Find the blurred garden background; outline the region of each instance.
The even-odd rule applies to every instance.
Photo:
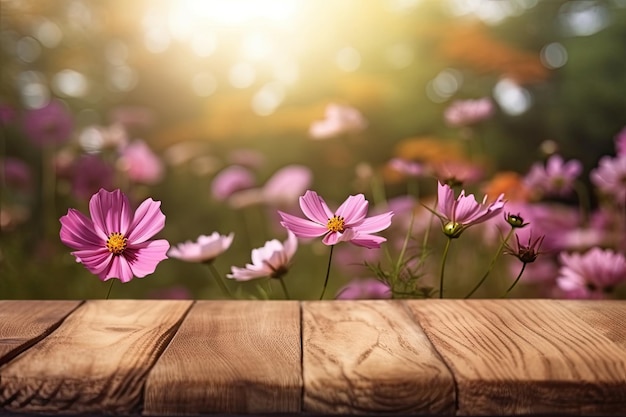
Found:
[[[122,188],[136,205],[148,197],[161,201],[167,221],[160,235],[174,245],[216,232],[235,235],[231,247],[212,263],[222,275],[250,262],[250,251],[271,239],[286,240],[286,230],[278,224],[277,209],[300,216],[297,197],[312,188],[335,209],[349,194],[364,193],[373,213],[394,209],[392,227],[380,233],[389,240],[380,250],[359,249],[345,243],[337,245],[328,292],[332,297],[355,279],[350,294],[380,296],[374,273],[362,263],[393,265],[408,234],[408,252],[424,293],[436,285],[444,238],[439,220],[422,206],[432,207],[439,180],[492,200],[503,191],[510,211],[526,219],[534,236],[546,235],[542,254],[527,268],[511,297],[568,297],[557,284],[562,252],[584,252],[591,247],[609,248],[624,254],[624,198],[612,201],[591,175],[603,157],[617,159],[616,143],[626,123],[626,0],[611,0],[0,0],[0,120],[2,124],[0,152],[0,298],[104,298],[108,287],[78,263],[59,239],[60,219],[72,207],[86,213],[90,196],[100,189]],[[112,298],[223,298],[207,266],[170,258],[160,263],[154,274],[113,288]],[[486,271],[508,226],[500,216],[497,222],[472,229],[451,244],[446,276],[446,296],[463,297]],[[319,241],[301,241],[285,280],[293,299],[316,299],[321,291],[328,262],[328,248]],[[575,188],[559,193],[543,192],[528,179],[532,167],[554,156],[581,162]],[[511,284],[522,266],[517,257],[502,253],[477,297],[500,296]],[[241,298],[283,297],[276,279],[241,283],[228,280],[227,286]],[[625,297],[623,286],[608,285],[599,292],[609,297]],[[454,113],[455,103],[470,106]]]

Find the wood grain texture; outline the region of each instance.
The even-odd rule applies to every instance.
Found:
[[[151,372],[146,383],[144,415],[193,415],[213,413],[246,414],[297,413],[301,408],[302,381],[301,377],[300,314],[298,301],[198,301],[191,310],[176,335]]]
[[[401,303],[383,300],[364,301],[338,301],[306,302],[302,303],[303,336],[304,411],[318,414],[453,414],[455,406],[454,382],[450,373],[420,328]]]
[[[68,314],[70,314],[82,302],[78,301],[46,301],[36,300],[22,301],[0,301],[0,365],[7,362],[43,338],[56,328]]]
[[[35,413],[87,414],[139,414],[142,402],[142,388],[148,371],[173,334],[192,302],[186,301],[89,300],[76,310],[50,335],[0,369],[0,411]]]
[[[626,350],[623,345],[611,340],[605,332],[580,317],[585,314],[581,308],[574,305],[552,300],[425,300],[406,302],[439,352],[452,370],[457,383],[458,415],[510,415],[529,414],[622,415],[626,412]],[[614,322],[611,328],[624,330],[624,326],[616,326]]]

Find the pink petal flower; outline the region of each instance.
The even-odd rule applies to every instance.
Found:
[[[246,264],[245,268],[231,267],[231,274],[227,274],[227,278],[234,279],[240,281],[247,281],[253,279],[267,277],[276,278],[280,278],[289,270],[291,260],[295,253],[298,245],[297,238],[292,232],[288,231],[288,236],[284,243],[282,243],[275,239],[267,242],[263,247],[252,250],[251,257],[253,262]]]
[[[217,232],[213,232],[210,236],[202,235],[197,238],[196,242],[187,241],[179,244],[168,252],[169,257],[177,258],[184,261],[191,262],[210,262],[229,248],[232,243],[234,236],[233,232],[226,236],[221,235]]]
[[[594,247],[583,254],[562,252],[559,257],[561,264],[557,284],[567,298],[607,298],[616,286],[626,281],[626,257],[609,249],[604,250],[598,247]]]
[[[289,214],[278,211],[282,220],[281,225],[294,233],[297,237],[308,238],[323,236],[322,241],[325,245],[334,245],[340,242],[350,242],[356,245],[372,248],[378,248],[386,239],[379,236],[371,236],[371,234],[386,229],[391,223],[392,211],[366,219],[368,203],[362,194],[348,197],[339,207],[336,212],[332,212],[326,203],[316,192],[309,190],[300,199],[300,207],[307,219],[299,218]]]
[[[227,199],[236,192],[254,187],[255,181],[254,177],[251,171],[242,166],[232,165],[222,170],[215,176],[211,185],[212,193],[215,199],[219,201],[223,201]]]
[[[486,204],[486,196],[482,203],[478,203],[473,195],[465,196],[465,192],[463,189],[457,199],[454,198],[454,193],[450,186],[439,182],[438,185],[438,211],[435,213],[440,219],[446,235],[451,238],[458,238],[464,230],[473,225],[484,222],[500,214],[505,204],[502,193],[494,203]]]
[[[557,195],[566,195],[572,192],[575,181],[582,172],[583,167],[581,162],[577,160],[572,160],[565,162],[561,156],[554,154],[547,161],[545,167],[540,163],[535,163],[530,169],[524,180],[525,184],[531,189],[536,191],[540,194]]]
[[[309,134],[311,138],[320,140],[339,136],[344,134],[357,133],[364,130],[368,124],[366,120],[358,110],[354,108],[331,103],[326,108],[324,120],[319,120],[312,123],[309,130]]]
[[[489,98],[485,97],[480,99],[456,100],[444,111],[444,117],[448,125],[457,127],[466,126],[488,119],[493,115],[494,111],[493,103]]]
[[[71,254],[91,272],[104,281],[115,277],[126,283],[136,277],[140,278],[152,273],[160,261],[166,259],[169,243],[165,240],[148,240],[164,227],[165,217],[160,209],[160,203],[147,198],[134,213],[131,209],[128,197],[119,190],[111,192],[102,189],[93,195],[89,204],[91,219],[73,209],[69,209],[67,214],[60,218],[61,225],[60,236],[62,242],[76,251]]]
[[[23,122],[24,130],[28,138],[35,144],[42,147],[49,145],[58,145],[67,142],[71,137],[74,126],[72,115],[62,101],[57,100],[53,100],[43,107],[31,110],[24,115]]]
[[[138,183],[150,184],[150,185],[158,183],[163,178],[164,170],[163,164],[159,158],[148,146],[143,140],[137,140],[124,148],[121,155],[120,163],[131,181]]]

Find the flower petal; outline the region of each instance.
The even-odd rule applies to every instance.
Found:
[[[329,230],[324,226],[309,220],[304,219],[279,211],[279,214],[282,220],[281,225],[292,232],[298,237],[307,238],[318,237],[326,233]]]
[[[368,234],[378,232],[383,230],[387,228],[391,225],[391,219],[394,213],[390,211],[382,214],[366,218],[359,224],[354,226],[353,229],[360,234]]]
[[[380,236],[367,234],[363,234],[359,233],[353,238],[352,238],[350,242],[358,246],[367,247],[365,248],[371,249],[376,248],[380,248],[380,245],[388,239]]]
[[[113,256],[105,247],[93,250],[83,250],[72,252],[73,255],[92,273],[104,281],[104,277],[109,269]]]
[[[89,211],[97,232],[101,231],[105,236],[109,236],[111,233],[118,232],[125,235],[132,217],[132,213],[128,197],[118,189],[112,192],[101,189],[91,197],[89,204]]]
[[[365,199],[363,194],[359,194],[355,196],[349,196],[340,206],[335,213],[336,215],[344,218],[346,226],[350,227],[350,226],[359,222],[365,218],[368,208],[368,203]]]
[[[292,232],[288,230],[288,236],[283,245],[285,254],[287,259],[287,262],[291,260],[295,253],[298,247],[298,240],[295,234]]]
[[[71,248],[80,250],[101,248],[105,248],[105,236],[96,234],[93,221],[75,209],[69,209],[67,214],[60,218],[61,225],[60,234],[60,238],[63,243]]]
[[[270,272],[263,270],[259,270],[257,271],[245,268],[231,267],[231,273],[225,276],[230,279],[234,279],[238,281],[247,281],[258,278],[263,278],[268,276],[272,273]]]
[[[133,272],[131,268],[127,259],[123,256],[113,256],[107,272],[103,274],[104,276],[101,275],[101,280],[106,281],[112,278],[117,278],[123,283],[130,282],[133,278]]]
[[[136,244],[145,242],[147,240],[163,229],[165,222],[165,216],[160,209],[161,202],[148,198],[137,208],[132,222],[128,230],[127,238],[130,244]]]
[[[122,257],[126,258],[133,275],[139,278],[141,278],[154,272],[157,266],[162,260],[167,259],[167,252],[170,247],[170,245],[167,240],[162,239],[142,243],[128,247],[124,252]]]
[[[438,212],[445,216],[448,220],[452,219],[454,211],[455,200],[453,191],[449,185],[438,182]]]
[[[308,190],[303,196],[299,198],[300,206],[303,213],[311,220],[323,225],[326,225],[328,219],[332,218],[333,214],[323,199],[314,191]]]

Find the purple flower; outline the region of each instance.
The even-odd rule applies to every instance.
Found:
[[[255,183],[254,177],[250,170],[241,166],[236,165],[232,165],[219,172],[213,179],[211,187],[214,198],[219,201],[223,201],[227,199],[236,192],[253,187]]]
[[[332,103],[326,107],[324,119],[313,122],[309,129],[309,134],[312,139],[327,139],[349,133],[357,133],[363,131],[368,125],[367,121],[357,109]]]
[[[439,182],[438,185],[438,203],[437,212],[433,212],[441,219],[444,234],[450,238],[458,238],[464,230],[473,225],[484,222],[500,214],[506,202],[503,199],[504,194],[500,194],[496,201],[488,204],[486,195],[481,203],[478,203],[473,195],[465,196],[465,190],[462,190],[459,196],[455,200],[454,192],[450,186]]]
[[[486,97],[481,99],[455,100],[444,112],[444,117],[447,124],[455,127],[459,127],[471,125],[489,118],[493,115],[494,111],[493,101]]]
[[[140,140],[136,140],[125,148],[121,154],[121,164],[129,179],[135,183],[154,184],[158,183],[163,178],[163,164],[156,154],[152,151],[144,141]]]
[[[159,262],[167,258],[166,254],[170,244],[165,240],[149,240],[165,226],[165,216],[160,209],[160,202],[147,198],[133,213],[128,197],[119,190],[111,192],[101,189],[98,193],[93,195],[89,203],[90,219],[75,209],[69,209],[67,215],[60,218],[61,225],[60,238],[64,244],[75,250],[72,255],[92,273],[97,275],[103,282],[114,277],[125,283],[136,277],[141,278],[154,272]]]
[[[581,173],[583,168],[581,162],[577,160],[571,160],[566,163],[560,155],[552,155],[547,161],[545,167],[540,163],[535,163],[530,169],[524,180],[526,185],[531,189],[537,191],[541,194],[566,195],[572,191],[575,181]]]
[[[107,189],[112,188],[114,180],[114,168],[111,166],[99,156],[95,155],[83,155],[74,162],[71,169],[71,177],[72,193],[75,198],[85,200],[102,188]]]
[[[386,299],[390,298],[391,294],[389,286],[379,280],[372,278],[367,279],[357,279],[353,280],[342,288],[338,290],[336,298],[341,299],[353,300],[354,299]]]
[[[24,131],[29,139],[38,146],[55,145],[61,144],[69,140],[73,129],[73,120],[71,115],[61,101],[53,100],[45,106],[41,108],[30,110],[26,112],[23,118]]]
[[[626,154],[615,158],[606,156],[600,159],[598,167],[593,170],[590,175],[591,182],[601,191],[607,195],[613,196],[613,200],[623,205],[626,204]]]
[[[239,281],[246,281],[258,278],[268,277],[275,278],[280,278],[289,270],[291,260],[297,249],[298,243],[296,236],[288,230],[288,236],[286,241],[282,243],[275,239],[268,241],[262,248],[253,249],[251,254],[252,264],[246,264],[245,268],[231,267],[231,274],[227,274],[227,277]]]
[[[229,199],[230,205],[235,208],[240,208],[256,204],[262,203],[272,207],[284,207],[289,206],[297,202],[298,198],[310,185],[312,181],[312,174],[311,169],[303,165],[289,165],[280,169],[273,174],[261,188],[252,188],[237,192],[231,195]]]
[[[389,227],[393,215],[391,211],[367,218],[368,203],[363,194],[348,197],[333,214],[326,203],[316,192],[309,190],[299,198],[300,207],[307,219],[304,219],[279,211],[282,226],[293,232],[297,237],[310,238],[323,236],[322,242],[326,245],[334,245],[343,241],[348,241],[356,245],[371,248],[378,248],[387,239],[373,234]]]
[[[171,248],[168,254],[170,257],[189,262],[210,262],[229,248],[234,238],[234,234],[225,235],[221,235],[217,232],[213,232],[210,236],[203,235],[199,236],[196,242],[188,241],[181,243],[176,246]]]
[[[614,252],[613,250],[595,247],[583,254],[575,253],[569,254],[565,252],[560,253],[559,259],[562,265],[557,280],[557,285],[567,298],[588,298],[597,299],[606,298],[618,284],[626,281],[626,259],[623,254]]]
[[[0,160],[0,181],[3,185],[16,190],[27,191],[31,189],[33,181],[31,169],[28,164],[20,159],[12,157],[7,157]]]
[[[534,263],[540,253],[539,249],[545,237],[544,235],[537,237],[533,240],[532,231],[528,232],[528,233],[528,244],[524,244],[520,243],[520,239],[517,233],[514,236],[515,238],[511,244],[505,243],[505,249],[504,253],[515,256],[523,263]]]
[[[418,177],[422,175],[424,171],[424,167],[419,163],[404,159],[400,158],[394,158],[389,161],[389,165],[392,169],[410,177]]]

